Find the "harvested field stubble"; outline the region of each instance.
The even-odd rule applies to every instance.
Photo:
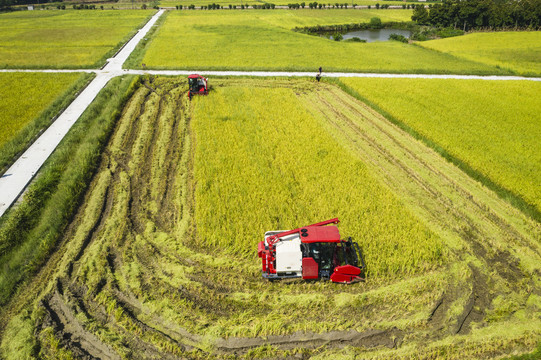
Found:
[[[132,77],[124,78],[119,77],[112,80],[98,95],[96,99],[73,127],[56,150],[45,163],[33,182],[28,188],[22,200],[17,206],[10,209],[0,218],[0,288],[0,306],[6,305],[15,292],[20,290],[21,283],[33,275],[49,258],[77,208],[100,159],[101,152],[113,128],[118,112],[130,90]]]
[[[373,358],[414,358],[445,353],[456,359],[496,356],[532,349],[540,336],[538,296],[539,246],[531,240],[539,235],[539,227],[522,228],[513,221],[499,218],[509,208],[497,201],[493,211],[477,204],[484,204],[488,195],[445,166],[445,161],[337,87],[305,81],[214,80],[211,95],[187,101],[185,80],[147,77],[126,106],[107,147],[83,203],[41,281],[44,285],[28,285],[36,295],[3,316],[9,322],[2,336],[2,355],[7,357],[39,351],[42,357],[161,358],[255,357],[274,358],[307,355]],[[367,282],[348,287],[322,282],[262,282],[255,249],[265,230],[300,225],[338,214],[342,235],[353,235],[365,249],[370,275]]]

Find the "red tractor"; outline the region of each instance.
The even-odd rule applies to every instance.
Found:
[[[190,101],[193,95],[208,95],[208,79],[201,76],[197,74],[193,74],[188,76],[189,90],[189,97]]]
[[[340,221],[336,218],[289,231],[277,230],[265,232],[265,240],[258,243],[258,255],[262,260],[262,277],[271,280],[290,278],[317,279],[331,280],[332,282],[348,284],[359,281],[364,280],[364,274],[365,266],[363,257],[358,245],[349,238],[347,241],[341,240],[337,226],[325,226],[323,225],[336,224]]]

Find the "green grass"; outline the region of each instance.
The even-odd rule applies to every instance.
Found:
[[[541,342],[540,342],[536,349],[536,350],[531,353],[526,354],[522,355],[512,356],[514,357],[509,358],[509,360],[536,360],[541,359]]]
[[[541,31],[528,31],[526,32],[506,32],[474,33],[456,37],[416,43],[420,46],[442,52],[451,54],[458,57],[477,62],[499,67],[503,69],[509,69],[521,75],[532,75],[539,76],[541,73]]]
[[[152,68],[218,69],[239,70],[270,70],[315,71],[321,66],[326,71],[346,71],[426,73],[505,73],[494,67],[456,58],[449,55],[398,42],[363,43],[342,43],[314,36],[293,32],[292,28],[301,26],[368,22],[371,17],[379,17],[384,21],[408,21],[412,12],[408,10],[336,10],[332,11],[306,10],[293,11],[285,10],[267,11],[263,10],[235,11],[176,11],[169,14],[164,24],[155,34],[141,62]]]
[[[0,73],[0,91],[2,98],[0,105],[0,173],[2,173],[12,161],[14,157],[25,149],[39,132],[49,125],[52,119],[71,102],[76,94],[92,75],[77,73]]]
[[[449,157],[455,159],[473,175],[495,188],[502,196],[506,197],[538,219],[541,209],[541,169],[539,165],[541,161],[541,104],[539,100],[541,96],[541,84],[536,82],[524,82],[465,80],[405,79],[347,79],[343,78],[342,82],[400,123],[411,129]]]
[[[135,32],[155,10],[118,11],[84,10],[77,11],[73,10],[55,11],[19,11],[0,15],[0,68],[89,68],[102,66],[107,58],[112,56]]]
[[[35,180],[26,193],[21,203],[4,214],[0,220],[0,302],[0,306],[5,305],[19,284],[35,272],[44,262],[65,230],[68,223],[77,207],[100,158],[100,151],[106,142],[111,131],[133,83],[133,78],[118,78],[113,79],[99,94],[97,98],[84,113],[55,151],[43,166]]]

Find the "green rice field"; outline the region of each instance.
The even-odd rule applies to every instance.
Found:
[[[22,11],[0,14],[0,68],[88,68],[101,66],[107,58],[111,56],[134,34],[138,27],[142,26],[154,10],[115,11],[111,10],[67,10],[61,11],[52,10],[48,11]]]
[[[0,103],[0,148],[41,112],[45,109],[77,79],[81,75],[77,73],[54,74],[34,73],[0,73],[0,92],[2,95],[2,100]],[[25,97],[20,95],[25,93]]]
[[[541,105],[541,83],[525,81],[501,81],[413,79],[359,79],[345,78],[340,80],[360,95],[393,117],[450,154],[493,181],[500,186],[516,194],[541,212],[541,167]]]
[[[422,47],[450,54],[457,57],[497,67],[503,69],[508,69],[520,75],[530,75],[537,76],[541,75],[541,31],[524,31],[522,32],[504,32],[474,33],[456,37],[422,42],[416,43]]]
[[[224,10],[230,4],[240,6],[241,4],[248,5],[263,5],[266,3],[270,3],[283,6],[292,3],[302,3],[302,1],[294,1],[280,0],[272,1],[250,0],[246,1],[242,0],[218,0],[214,1],[202,0],[166,0],[164,1],[160,1],[160,6],[167,7],[173,7],[180,5],[186,7],[192,4],[196,6],[204,6],[215,3],[224,7]],[[348,8],[352,8],[352,4],[355,4],[359,6],[366,6],[370,5],[374,8],[378,2],[381,5],[385,4],[397,6],[405,3],[402,1],[392,1],[362,0],[348,3]],[[417,2],[407,2],[406,5],[414,6]],[[305,2],[305,8],[308,8],[309,2]],[[330,6],[334,5],[336,3],[330,3]],[[329,3],[325,3],[327,7]]]
[[[189,69],[316,71],[320,66],[326,71],[430,73],[456,73],[497,74],[506,72],[492,66],[458,58],[416,46],[392,41],[375,43],[354,43],[336,42],[329,39],[293,32],[291,28],[312,25],[356,23],[367,22],[373,17],[380,17],[382,21],[409,21],[411,10],[349,10],[331,11],[309,10],[290,11],[286,10],[214,11],[179,11],[171,12],[153,38],[139,50],[140,56],[133,58],[127,67],[138,67],[144,62],[149,68],[164,69],[180,68]]]

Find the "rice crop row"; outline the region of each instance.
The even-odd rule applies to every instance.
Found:
[[[0,105],[0,174],[11,163],[16,155],[26,148],[40,131],[49,124],[62,108],[66,107],[76,91],[86,82],[90,75],[74,73],[55,74],[35,73],[1,73],[0,78],[0,91],[2,98]]]
[[[534,213],[541,211],[541,172],[538,166],[541,162],[541,149],[539,140],[541,136],[541,104],[538,100],[541,95],[541,84],[534,82],[510,82],[467,80],[403,79],[340,79],[344,84],[437,147],[464,164],[480,177],[494,183],[498,187],[506,189],[513,194],[535,208]]]
[[[0,68],[85,68],[98,67],[132,36],[138,27],[142,25],[154,11],[133,10],[119,11],[106,10],[102,11],[52,11],[22,11],[0,14]]]
[[[298,11],[280,10],[268,11],[262,10],[238,11],[179,11],[170,13],[162,26],[155,34],[149,45],[141,62],[152,68],[218,69],[241,70],[269,70],[316,71],[320,66],[325,71],[433,73],[461,73],[496,74],[505,72],[494,67],[455,57],[419,47],[393,41],[370,43],[337,42],[332,40],[291,31],[295,27],[368,22],[372,17],[380,17],[382,21],[408,21],[411,14],[410,10],[354,10],[324,11],[307,9]]]

